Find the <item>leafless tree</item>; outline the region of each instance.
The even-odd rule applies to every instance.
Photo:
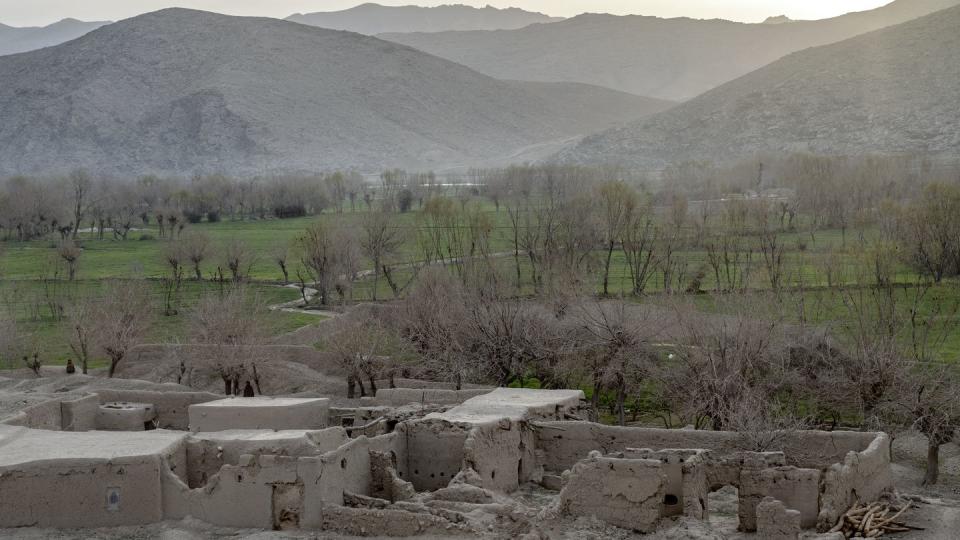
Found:
[[[211,242],[209,237],[206,233],[199,231],[191,231],[186,235],[179,239],[180,245],[183,253],[192,265],[195,278],[198,282],[203,279],[201,267],[202,262],[206,259],[209,254],[210,246]]]
[[[73,224],[71,236],[75,240],[78,236],[79,230],[89,203],[90,191],[93,187],[93,183],[89,175],[85,171],[77,170],[70,174],[68,180],[72,189],[73,197]]]
[[[329,295],[337,276],[336,243],[333,229],[322,222],[317,222],[309,227],[297,240],[298,245],[304,270],[308,273],[311,284],[316,287],[321,305],[327,305],[330,299]]]
[[[238,395],[242,393],[241,384],[246,381],[252,381],[257,393],[261,394],[257,351],[267,338],[262,321],[267,308],[258,297],[249,295],[245,288],[239,287],[220,294],[209,294],[202,297],[191,314],[191,339],[193,343],[205,345],[203,361],[211,364],[223,380],[225,395]]]
[[[66,340],[77,363],[80,367],[82,374],[88,374],[89,363],[97,350],[98,328],[101,323],[98,319],[99,314],[98,299],[94,296],[88,296],[79,299],[67,308],[66,325],[65,323]]]
[[[58,256],[67,264],[68,278],[72,282],[76,277],[80,258],[84,251],[71,240],[64,240],[58,245],[57,252]]]
[[[376,383],[378,377],[385,376],[392,377],[390,355],[400,353],[396,345],[398,341],[389,328],[376,317],[367,320],[353,319],[342,323],[334,335],[329,338],[328,342],[332,351],[336,353],[338,363],[347,380],[347,398],[354,399],[358,385],[361,397],[368,395],[363,380],[368,381],[371,395],[375,396],[378,390]]]
[[[682,340],[670,359],[661,366],[658,377],[667,401],[673,411],[699,427],[704,421],[709,421],[714,429],[721,430],[729,427],[731,415],[747,391],[763,396],[773,396],[778,388],[789,380],[789,354],[784,339],[782,317],[777,312],[761,313],[761,308],[776,303],[758,298],[743,298],[735,300],[728,299],[722,310],[723,316],[709,316],[697,313],[693,308],[680,303],[676,309],[682,335]]]
[[[290,250],[288,245],[283,244],[274,247],[271,251],[271,258],[281,271],[284,283],[289,283],[288,259]]]
[[[246,242],[238,238],[234,238],[227,241],[222,250],[222,258],[223,264],[228,268],[232,280],[236,285],[245,281],[249,278],[253,266],[256,262],[257,258],[255,253]]]
[[[960,273],[960,222],[957,218],[960,213],[960,187],[941,183],[934,183],[927,186],[920,200],[915,203],[904,216],[905,220],[901,228],[903,236],[902,242],[908,251],[910,263],[939,283],[945,276]]]
[[[608,182],[598,186],[597,192],[606,252],[604,263],[602,291],[604,295],[609,295],[609,287],[610,271],[613,254],[618,244],[622,244],[625,231],[638,204],[638,198],[634,190],[622,182]]]
[[[185,263],[187,256],[184,251],[184,247],[179,240],[172,240],[164,246],[162,253],[163,260],[169,273],[163,280],[165,293],[165,314],[168,316],[176,315],[179,308],[179,298],[185,270]]]
[[[360,239],[360,245],[364,253],[373,263],[373,272],[374,276],[372,298],[376,302],[380,276],[383,268],[391,257],[398,251],[405,241],[403,231],[394,224],[390,214],[384,211],[378,212],[367,212],[362,222],[362,233]]]
[[[600,395],[608,388],[614,391],[618,425],[625,426],[626,399],[637,384],[651,372],[653,354],[651,346],[654,338],[660,330],[655,322],[639,315],[637,311],[621,301],[601,302],[582,302],[574,312],[575,325],[579,335],[570,338],[577,341],[572,347],[582,355],[582,366],[587,368],[587,373],[592,389],[591,402],[595,417],[599,414]]]
[[[960,401],[956,398],[960,390],[960,375],[956,366],[939,363],[927,362],[910,371],[906,384],[899,388],[902,409],[910,426],[925,436],[927,440],[927,460],[924,483],[928,485],[936,484],[939,480],[940,458],[940,450],[943,445],[955,440],[957,431],[960,427]]]
[[[98,350],[103,352],[110,362],[108,377],[113,377],[119,365],[147,334],[151,326],[150,307],[151,299],[140,283],[127,281],[108,282],[103,286],[108,293],[101,296],[94,309],[94,317],[99,323],[94,341],[97,345]]]
[[[630,275],[632,286],[632,294],[637,295],[643,294],[655,270],[659,265],[658,244],[660,240],[660,231],[648,209],[638,206],[632,212],[625,226],[622,245]]]

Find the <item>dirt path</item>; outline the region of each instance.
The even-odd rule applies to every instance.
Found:
[[[279,311],[291,313],[297,313],[317,316],[327,318],[334,318],[342,315],[338,312],[326,310],[311,310],[303,308],[304,303],[302,298],[283,303],[269,306],[270,311]],[[308,302],[318,294],[318,290],[309,287],[303,290]],[[282,287],[295,289],[299,291],[300,287],[295,284],[290,284]]]
[[[925,529],[924,530],[898,534],[894,538],[902,540],[954,540],[960,537],[960,501],[950,499],[930,498],[923,498],[922,500],[914,503],[915,507],[910,512],[907,522],[912,526]]]

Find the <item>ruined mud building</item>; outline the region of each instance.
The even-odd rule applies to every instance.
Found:
[[[470,534],[477,526],[492,527],[508,513],[499,498],[530,482],[560,493],[550,511],[557,515],[593,516],[615,526],[647,533],[672,516],[707,519],[709,493],[729,484],[738,488],[740,529],[771,538],[793,538],[799,528],[827,530],[853,502],[873,500],[891,489],[889,438],[881,433],[809,431],[786,434],[777,452],[744,452],[744,435],[728,432],[613,427],[579,420],[583,394],[574,390],[476,390],[388,389],[354,409],[331,408],[324,398],[229,398],[201,392],[165,391],[158,385],[156,390],[98,390],[94,393],[55,395],[33,400],[16,414],[0,420],[0,527],[104,527],[145,524],[191,517],[216,525],[242,528],[327,530],[358,535]],[[478,525],[476,515],[490,516]]]

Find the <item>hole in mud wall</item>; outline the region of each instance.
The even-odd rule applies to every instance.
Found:
[[[672,494],[666,494],[663,500],[663,504],[667,506],[674,506],[679,503],[679,499],[676,495]]]
[[[739,525],[739,493],[737,488],[730,485],[726,485],[710,493],[707,502],[708,518],[710,525],[723,531],[736,531]]]
[[[490,477],[491,475],[491,479],[495,479],[496,475],[496,470],[491,470]]]
[[[340,465],[342,469],[346,469],[347,465],[347,461],[344,457],[343,459],[341,459]]]

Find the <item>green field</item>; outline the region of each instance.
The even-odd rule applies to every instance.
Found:
[[[131,232],[126,241],[109,237],[99,241],[93,232],[82,232],[78,241],[82,248],[75,282],[66,281],[63,262],[57,257],[57,243],[52,239],[27,242],[5,241],[0,259],[0,300],[7,315],[15,318],[21,327],[43,343],[48,363],[62,363],[70,351],[59,337],[63,326],[45,306],[50,295],[71,296],[102,293],[104,279],[139,279],[151,288],[154,299],[155,325],[151,341],[182,341],[186,339],[185,314],[203,291],[215,291],[220,285],[211,281],[184,281],[182,314],[164,317],[161,279],[169,273],[162,255],[170,239],[161,239],[155,227]],[[877,231],[868,229],[859,231],[819,230],[812,232],[786,232],[778,235],[783,247],[783,287],[788,294],[782,301],[804,306],[811,313],[805,316],[812,322],[838,326],[849,316],[837,291],[827,290],[827,267],[831,268],[836,286],[861,286],[869,282],[872,262],[864,255]],[[289,249],[288,268],[292,280],[300,263],[295,245],[297,237],[314,222],[322,221],[359,232],[363,211],[347,212],[342,214],[326,213],[318,216],[292,219],[236,220],[193,224],[187,229],[205,233],[211,239],[210,253],[201,266],[204,277],[212,279],[222,264],[220,252],[229,241],[242,240],[256,256],[251,272],[254,290],[268,305],[297,299],[298,290],[280,287],[283,276],[272,255],[277,249]],[[703,309],[708,309],[718,287],[704,249],[686,247],[675,252],[683,278],[673,284],[673,292],[692,292]],[[496,211],[492,204],[479,203],[491,226],[490,251],[499,254],[493,263],[512,284],[516,274],[509,217],[505,210]],[[417,210],[395,216],[394,226],[407,230],[405,244],[391,262],[398,265],[395,274],[399,282],[406,283],[414,272],[403,265],[420,260],[416,236],[424,220]],[[754,237],[743,237],[740,244],[753,251],[745,282],[748,290],[770,290],[770,282]],[[611,266],[609,291],[613,295],[630,295],[632,287],[623,252],[615,251]],[[272,312],[264,322],[275,335],[317,322],[315,316]],[[906,285],[917,282],[918,274],[901,262],[894,263],[891,277],[895,283]],[[938,285],[936,297],[947,303],[960,301],[958,282],[953,281]],[[353,302],[372,299],[373,278],[368,277],[356,282],[352,294]],[[521,295],[534,294],[530,263],[521,253]],[[599,250],[592,254],[594,270],[590,277],[595,292],[602,292],[600,269],[605,253]],[[658,271],[652,275],[644,293],[655,296],[665,293],[663,274]],[[960,353],[960,332],[953,332],[944,345],[943,355],[954,358]],[[384,279],[379,280],[377,299],[390,300],[394,295]],[[938,322],[946,327],[958,324],[955,316]]]

